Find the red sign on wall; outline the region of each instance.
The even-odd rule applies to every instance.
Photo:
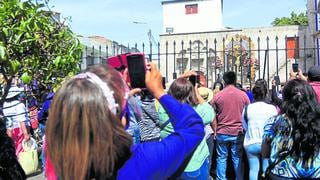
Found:
[[[287,54],[287,58],[290,59],[295,59],[299,58],[299,38],[297,37],[288,37],[286,40]]]

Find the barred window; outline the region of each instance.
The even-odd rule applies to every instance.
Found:
[[[198,12],[198,4],[192,4],[188,5],[185,5],[185,12],[187,15],[190,14],[197,14]]]

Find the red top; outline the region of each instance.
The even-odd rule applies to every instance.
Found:
[[[231,135],[236,136],[242,133],[243,132],[242,121],[242,112],[244,107],[250,103],[250,101],[246,93],[238,89],[234,86],[233,85],[229,85],[221,91],[216,94],[212,102],[212,104],[217,114],[217,134]]]
[[[314,82],[309,82],[310,86],[311,85],[315,92],[316,93],[318,102],[320,102],[320,82],[316,81],[312,81]]]

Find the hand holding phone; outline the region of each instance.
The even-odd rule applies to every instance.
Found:
[[[163,88],[162,81],[162,76],[155,63],[150,63],[150,71],[149,69],[146,73],[145,82],[148,89],[153,95],[154,97],[158,99],[165,94],[165,92]]]
[[[292,67],[293,72],[299,72],[299,68],[298,63],[294,63],[293,62]]]
[[[193,86],[196,86],[196,84],[200,84],[200,75],[198,74],[196,75],[192,75],[189,77],[189,81],[191,82]]]
[[[130,84],[132,88],[146,88],[145,79],[146,70],[145,59],[144,54],[138,53],[134,54],[128,54],[126,58],[127,62],[129,78],[130,80]]]

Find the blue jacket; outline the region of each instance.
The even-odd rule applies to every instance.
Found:
[[[41,109],[38,114],[38,120],[43,123],[45,123],[46,119],[47,121],[48,115],[48,114],[51,102],[54,96],[54,93],[52,92],[48,94],[44,103],[43,104]]]
[[[167,179],[175,173],[182,164],[186,157],[190,155],[204,137],[204,126],[201,118],[192,107],[186,104],[181,104],[172,97],[168,95],[165,95],[160,98],[160,102],[167,112],[169,116],[175,132],[159,142],[148,142],[134,145],[131,150],[133,152],[131,157],[118,172],[117,179],[157,179]]]

